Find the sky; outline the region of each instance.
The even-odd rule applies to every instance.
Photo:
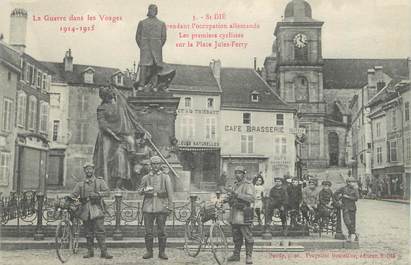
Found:
[[[124,70],[132,67],[133,63],[139,61],[139,51],[135,41],[135,34],[138,22],[146,17],[148,4],[156,3],[159,9],[158,18],[168,24],[213,24],[217,23],[225,24],[237,23],[259,25],[258,29],[181,30],[167,29],[167,41],[163,48],[163,58],[165,62],[183,64],[206,65],[213,59],[220,59],[223,67],[253,67],[253,57],[257,57],[257,66],[262,66],[265,57],[270,54],[274,37],[273,33],[277,22],[281,21],[286,4],[291,0],[173,0],[65,0],[0,0],[0,31],[8,42],[11,10],[17,7],[25,8],[28,12],[26,52],[39,60],[61,62],[67,49],[71,48],[75,63],[82,64],[115,67]],[[322,31],[323,58],[405,58],[411,56],[411,0],[308,0],[312,8],[313,18],[324,22]],[[219,33],[243,34],[243,38],[226,39],[229,46],[232,40],[241,43],[247,43],[247,46],[218,48],[217,49],[196,47],[198,39],[190,41],[195,47],[176,47],[177,42],[187,43],[187,39],[181,39],[178,34],[191,33]],[[96,21],[68,21],[64,22],[44,21],[45,16],[66,16],[68,20],[70,15],[81,16],[96,16]],[[59,27],[90,27],[94,24],[94,31],[83,32],[61,32]],[[101,22],[99,16],[121,17],[121,22]],[[207,14],[211,16],[215,14],[224,14],[226,19],[214,20],[205,20]],[[33,16],[40,17],[41,21],[34,21]],[[217,42],[226,42],[219,38]],[[211,39],[201,39],[206,42]],[[214,41],[210,41],[214,47]]]

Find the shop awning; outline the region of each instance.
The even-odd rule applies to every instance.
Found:
[[[181,147],[180,145],[179,150],[179,151],[183,151],[198,152],[213,152],[220,151],[220,147]]]

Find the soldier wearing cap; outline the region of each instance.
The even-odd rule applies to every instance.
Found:
[[[319,216],[321,219],[320,225],[320,229],[321,229],[328,224],[331,213],[331,211],[334,205],[334,197],[333,193],[331,189],[332,184],[330,181],[326,180],[322,182],[323,189],[319,192],[319,201],[318,210]]]
[[[109,188],[102,177],[95,177],[94,172],[94,164],[90,163],[86,163],[83,167],[86,176],[85,180],[77,183],[72,193],[72,197],[79,197],[82,204],[78,216],[83,222],[86,236],[88,253],[82,258],[90,258],[94,256],[94,236],[96,237],[101,253],[101,258],[109,259],[114,258],[107,251],[105,241],[104,214],[105,210],[103,197],[108,197],[110,193]]]
[[[297,225],[297,216],[299,212],[301,203],[302,203],[302,189],[298,179],[299,178],[293,177],[291,181],[291,185],[289,185],[287,189],[288,197],[288,207],[290,215],[290,224],[291,228],[295,228]]]
[[[230,198],[229,202],[230,206],[230,223],[232,227],[232,232],[234,247],[233,255],[226,260],[230,262],[240,260],[240,254],[243,241],[245,241],[246,253],[246,264],[252,264],[252,255],[254,242],[251,229],[252,222],[254,214],[251,205],[255,199],[255,189],[251,178],[245,177],[245,168],[242,166],[237,166],[235,169],[236,182],[234,184],[234,188],[230,192]]]
[[[273,215],[275,210],[279,211],[283,230],[284,233],[287,233],[287,220],[286,220],[288,200],[287,188],[283,184],[283,179],[279,177],[275,177],[274,180],[274,185],[271,189],[269,195],[269,205],[266,220],[266,225],[270,224]]]
[[[307,187],[304,188],[302,192],[303,202],[301,209],[302,213],[303,216],[306,221],[310,221],[309,214],[309,213],[314,216],[314,219],[316,219],[317,209],[319,197],[319,192],[317,188],[317,181],[314,179],[310,179]]]
[[[343,215],[343,219],[348,231],[348,240],[352,242],[352,236],[355,236],[355,240],[358,241],[358,235],[356,232],[356,202],[359,198],[358,188],[355,187],[357,182],[355,178],[349,177],[346,181],[347,185],[337,190],[334,195],[337,201],[341,200],[342,206]]]
[[[153,257],[153,232],[154,220],[157,224],[158,237],[159,253],[158,257],[161,259],[168,259],[168,258],[165,252],[167,237],[165,231],[165,225],[168,214],[172,208],[173,198],[173,190],[171,181],[169,175],[164,173],[161,169],[162,159],[158,156],[153,156],[150,160],[151,168],[150,172],[144,176],[141,182],[142,190],[144,197],[143,205],[142,209],[144,218],[145,232],[145,238],[146,252],[143,256],[143,259],[148,259]]]

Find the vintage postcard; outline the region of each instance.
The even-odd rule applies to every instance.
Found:
[[[35,264],[321,264],[410,264],[411,117],[411,4],[410,0],[208,0],[139,0],[0,0],[0,263],[6,265]]]

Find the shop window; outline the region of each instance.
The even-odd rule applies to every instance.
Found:
[[[53,123],[53,129],[52,136],[53,134],[52,139],[53,141],[57,141],[59,132],[60,122],[59,120],[54,120]]]
[[[253,135],[241,135],[241,153],[253,153],[254,151],[254,139]]]
[[[40,105],[40,114],[39,131],[45,133],[47,133],[48,127],[48,123],[49,107],[47,102],[41,102]]]
[[[184,107],[187,108],[192,108],[192,98],[190,97],[185,97],[184,100]]]
[[[397,154],[397,142],[395,141],[389,141],[388,144],[388,161],[391,162],[396,162],[398,161]]]
[[[382,123],[378,122],[376,124],[376,133],[377,137],[380,137],[381,135],[381,124]]]
[[[27,99],[27,96],[25,92],[21,91],[18,92],[17,101],[17,125],[23,127],[25,127],[26,117]]]
[[[215,139],[216,137],[216,118],[214,117],[207,117],[206,120],[206,139]]]
[[[214,108],[214,98],[208,98],[207,101],[207,108],[212,109]]]
[[[382,147],[377,147],[377,164],[380,165],[382,164]]]
[[[29,100],[29,104],[28,123],[28,128],[31,130],[35,130],[37,125],[37,100],[34,96],[30,96]]]
[[[284,124],[284,114],[276,114],[276,125],[279,126],[283,126]]]
[[[195,134],[194,127],[194,121],[193,117],[189,116],[185,116],[187,117],[182,117],[181,124],[181,134],[183,139],[188,139],[194,137],[194,132]]]
[[[10,172],[12,171],[10,170],[11,154],[8,152],[0,152],[0,185],[3,186],[8,186],[9,182]]]
[[[251,113],[243,113],[243,124],[251,124]]]
[[[13,102],[12,100],[8,98],[4,98],[3,105],[3,118],[2,122],[3,126],[3,130],[7,132],[10,132],[12,128],[12,116],[13,112],[12,110]]]

